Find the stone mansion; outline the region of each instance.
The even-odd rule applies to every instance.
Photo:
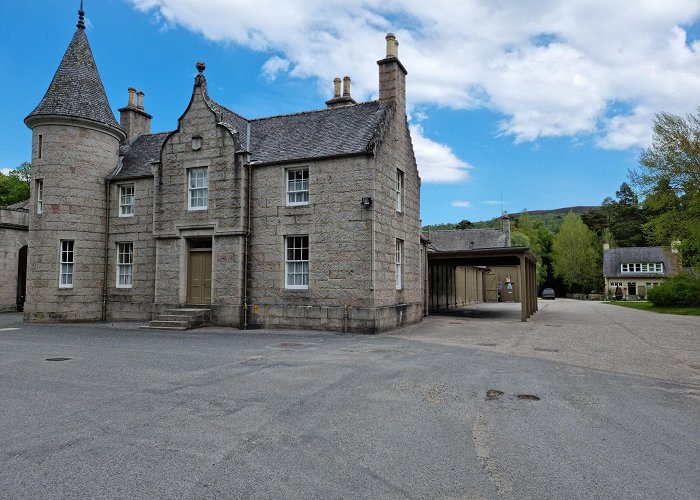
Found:
[[[248,119],[214,101],[208,91],[204,63],[198,63],[190,101],[172,131],[152,132],[142,93],[131,88],[117,123],[109,103],[87,37],[81,9],[77,29],[43,99],[24,121],[32,132],[32,180],[29,216],[28,257],[24,316],[26,321],[149,320],[163,310],[196,305],[211,309],[211,323],[247,328],[294,327],[376,332],[421,320],[424,310],[425,251],[421,244],[419,205],[420,182],[406,116],[405,89],[406,70],[398,58],[398,43],[393,34],[386,35],[386,55],[379,62],[378,100],[358,103],[350,95],[350,78],[334,80],[334,95],[322,109],[294,114]]]

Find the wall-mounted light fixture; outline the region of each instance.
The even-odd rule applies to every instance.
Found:
[[[363,197],[361,200],[361,205],[366,208],[370,207],[372,204],[372,198],[370,197]]]

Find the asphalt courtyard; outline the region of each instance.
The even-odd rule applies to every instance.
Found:
[[[601,303],[558,300],[540,304],[540,310],[528,323],[519,323],[519,305],[495,304],[466,308],[386,335],[364,336],[292,331],[242,331],[218,328],[172,333],[139,330],[136,324],[24,325],[19,314],[0,314],[0,498],[423,498],[700,499],[700,318],[651,314]]]

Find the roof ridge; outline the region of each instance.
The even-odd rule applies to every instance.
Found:
[[[274,115],[266,117],[254,118],[247,121],[251,122],[267,120],[277,118],[306,115],[315,113],[319,113],[332,111],[336,111],[374,104],[381,102],[378,100],[372,100],[358,103],[346,106],[334,108],[326,108],[314,110],[305,111],[293,113]]]
[[[241,119],[247,122],[250,121],[250,120],[237,113],[233,111],[229,108],[221,104],[210,97],[209,97],[207,92],[206,100],[207,99],[213,105],[218,107],[227,112],[232,114]]]

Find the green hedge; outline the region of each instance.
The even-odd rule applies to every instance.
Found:
[[[647,297],[650,302],[657,306],[700,306],[700,270],[696,269],[687,271],[669,279],[657,287],[648,290]]]

